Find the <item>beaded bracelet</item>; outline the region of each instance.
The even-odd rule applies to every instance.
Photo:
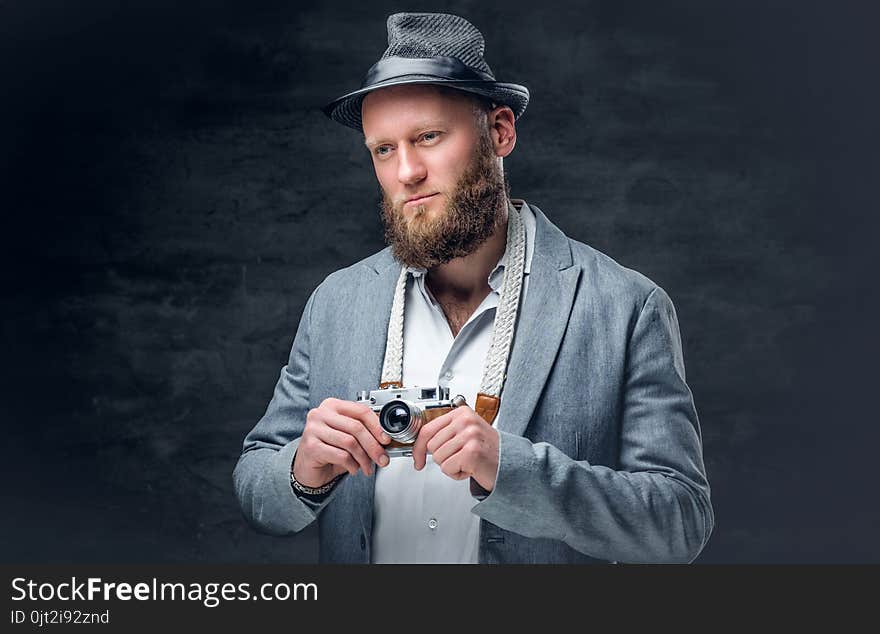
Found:
[[[329,493],[334,487],[337,482],[344,474],[340,474],[324,485],[317,487],[311,487],[301,484],[296,480],[292,471],[290,472],[290,482],[292,487],[299,492],[309,496],[320,496]]]

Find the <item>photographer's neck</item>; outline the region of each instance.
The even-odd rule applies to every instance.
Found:
[[[506,247],[508,222],[506,217],[486,242],[469,255],[454,259],[447,263],[433,268],[428,271],[425,279],[428,289],[442,307],[454,337],[473,312],[491,291],[488,281],[489,275],[504,253]]]

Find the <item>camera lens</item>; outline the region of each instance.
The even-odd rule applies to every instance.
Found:
[[[408,407],[400,401],[392,401],[385,406],[381,412],[380,417],[380,424],[389,434],[399,434],[407,429],[410,422],[410,412]]]

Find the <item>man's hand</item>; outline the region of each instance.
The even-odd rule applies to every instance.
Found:
[[[429,451],[444,474],[458,481],[472,476],[480,486],[487,491],[493,491],[498,466],[499,452],[499,433],[469,406],[462,405],[424,425],[420,430],[413,448],[414,467],[418,470],[424,469]]]
[[[367,476],[372,475],[373,463],[386,467],[390,459],[381,445],[389,443],[391,439],[381,428],[377,415],[365,404],[332,398],[328,398],[318,407],[310,410],[307,415],[304,430],[294,458],[293,473],[296,480],[304,486],[319,487],[346,471],[353,476],[361,469]]]

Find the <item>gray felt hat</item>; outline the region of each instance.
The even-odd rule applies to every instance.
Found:
[[[436,84],[484,96],[498,104],[509,105],[517,119],[525,110],[529,100],[529,90],[523,85],[497,82],[491,69],[483,58],[485,43],[481,32],[464,18],[455,15],[438,13],[394,13],[387,18],[388,46],[379,61],[369,69],[360,88],[342,96],[322,108],[327,117],[361,132],[361,105],[364,95],[376,89],[403,84]]]

